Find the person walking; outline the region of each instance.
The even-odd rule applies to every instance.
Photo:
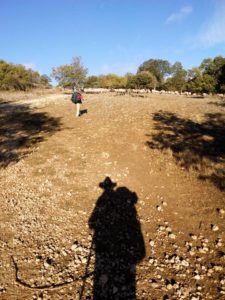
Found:
[[[71,99],[71,100],[75,105],[76,103],[76,117],[79,117],[81,115],[80,110],[80,105],[82,104],[83,98],[82,93],[81,95],[81,91],[79,88],[78,90],[74,89]]]

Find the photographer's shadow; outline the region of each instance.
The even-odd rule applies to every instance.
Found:
[[[108,299],[136,299],[136,265],[145,257],[145,251],[144,240],[141,231],[141,227],[139,222],[135,205],[138,199],[136,193],[131,191],[125,187],[119,187],[115,190],[116,183],[113,183],[109,177],[106,177],[104,181],[99,185],[104,191],[97,201],[96,205],[89,220],[89,227],[94,230],[93,239],[93,243],[95,251],[95,268],[94,277],[93,300]]]

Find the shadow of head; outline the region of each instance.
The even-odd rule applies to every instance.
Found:
[[[111,180],[111,178],[107,176],[104,181],[99,184],[99,187],[105,190],[110,190],[114,189],[114,188],[117,184]]]

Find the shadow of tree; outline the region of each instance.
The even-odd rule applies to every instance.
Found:
[[[160,111],[153,116],[153,120],[156,122],[155,125],[156,134],[150,135],[151,141],[146,142],[151,149],[168,150],[172,151],[172,155],[181,166],[187,169],[193,168],[199,172],[199,178],[203,180],[209,180],[221,190],[225,190],[225,138],[224,140],[225,132],[225,115],[220,113],[213,113],[205,114],[205,118],[204,122],[200,123],[195,122],[189,119],[180,118],[174,113]]]
[[[14,162],[18,162],[22,158],[29,154],[32,146],[43,141],[47,135],[51,134],[56,131],[60,129],[60,122],[59,118],[55,118],[51,117],[46,113],[42,112],[36,112],[32,111],[28,105],[18,104],[13,103],[5,101],[1,101],[0,104],[0,167],[5,167]]]
[[[136,299],[136,266],[145,256],[145,246],[140,224],[135,205],[138,200],[136,193],[131,191],[125,187],[119,187],[115,190],[116,183],[113,183],[109,177],[106,177],[104,181],[99,186],[103,189],[103,193],[98,199],[95,207],[89,219],[89,227],[94,230],[93,241],[95,252],[95,266],[94,277],[93,300],[106,299]]]

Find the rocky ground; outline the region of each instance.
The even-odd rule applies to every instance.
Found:
[[[225,106],[223,100],[206,98],[192,98],[168,95],[150,95],[143,97],[108,94],[98,95],[85,95],[82,117],[76,118],[74,105],[70,101],[70,96],[62,93],[43,97],[22,99],[3,97],[0,102],[0,203],[1,207],[0,222],[0,298],[4,300],[25,299],[169,299],[225,299],[225,245],[224,221],[225,217],[225,147],[224,143],[225,125]]]

